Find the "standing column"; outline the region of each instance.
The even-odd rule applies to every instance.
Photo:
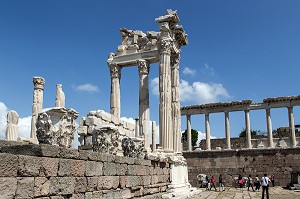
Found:
[[[37,139],[36,136],[36,122],[38,115],[42,110],[43,104],[43,94],[45,81],[44,78],[40,77],[33,77],[34,90],[33,97],[32,113],[31,128],[31,138]]]
[[[188,151],[192,151],[192,144],[191,129],[191,117],[190,115],[186,115],[187,121],[187,137]]]
[[[245,111],[245,115],[246,131],[246,138],[247,148],[252,148],[251,140],[251,136],[250,121],[249,110],[245,110],[244,113]]]
[[[180,104],[179,85],[179,67],[180,55],[179,53],[171,56],[171,76],[172,106],[172,113],[173,133],[173,141],[174,149],[175,153],[180,154],[181,152],[181,117]]]
[[[159,122],[160,133],[162,134],[162,148],[164,152],[169,153],[174,153],[173,146],[172,118],[171,95],[171,71],[170,62],[171,44],[172,40],[170,36],[170,31],[168,22],[161,22],[160,25],[160,33],[157,45],[160,54],[159,75],[159,91],[160,95],[159,116],[160,121]]]
[[[268,136],[269,148],[273,148],[274,147],[273,142],[272,128],[272,124],[270,110],[268,107],[266,110],[267,129]]]
[[[154,121],[152,121],[152,151],[153,153],[156,152],[156,122]]]
[[[149,95],[148,80],[149,68],[150,70],[149,62],[145,60],[137,60],[138,65],[139,77],[139,119],[140,119],[139,123],[140,131],[140,135],[144,137],[145,143],[145,147],[146,149],[150,149],[149,127],[150,112],[149,105]]]
[[[205,123],[206,139],[206,150],[211,150],[210,135],[210,126],[209,117],[209,113],[206,113],[205,116]]]
[[[120,87],[121,71],[121,67],[119,66],[115,63],[108,63],[108,67],[110,68],[111,81],[111,85],[110,104],[110,113],[117,117],[119,120],[120,118]]]
[[[293,107],[288,107],[289,121],[289,125],[291,132],[291,137],[292,147],[296,147],[296,142],[295,129],[294,118],[293,111]]]
[[[135,121],[135,137],[139,137],[140,136],[139,131],[139,118],[136,118]]]
[[[226,139],[226,145],[227,149],[231,149],[230,134],[230,126],[229,117],[229,113],[227,110],[225,113],[225,123]]]

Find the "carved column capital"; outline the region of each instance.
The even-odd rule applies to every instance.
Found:
[[[34,90],[35,89],[39,89],[44,90],[45,81],[44,78],[40,77],[33,77]]]
[[[110,68],[110,74],[112,78],[121,78],[121,67],[115,63],[108,63],[108,67]]]
[[[172,39],[171,38],[167,38],[163,37],[159,39],[157,43],[157,47],[160,53],[166,53],[170,54],[171,52]]]
[[[150,69],[149,61],[141,59],[139,59],[138,61],[137,59],[139,73],[140,75],[143,74],[148,74]]]

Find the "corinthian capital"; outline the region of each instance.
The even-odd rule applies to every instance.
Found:
[[[119,66],[115,63],[108,63],[108,67],[110,68],[110,74],[112,78],[120,78],[121,76],[121,67]]]
[[[150,69],[149,61],[141,59],[139,60],[137,60],[138,66],[139,74],[148,74]]]
[[[40,77],[33,77],[34,90],[35,89],[39,89],[44,90],[45,81],[44,78]]]
[[[159,39],[157,43],[157,47],[160,53],[165,52],[165,53],[169,53],[171,52],[171,48],[172,40],[171,38],[166,38],[163,37],[159,38]]]
[[[171,57],[171,68],[175,69],[179,69],[180,56],[179,52],[178,54],[172,54]]]

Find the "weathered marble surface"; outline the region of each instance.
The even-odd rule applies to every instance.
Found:
[[[39,113],[38,118],[36,123],[37,133],[37,138],[40,144],[41,143],[54,145],[63,146],[70,148],[73,142],[75,130],[75,121],[78,117],[78,113],[73,109],[64,108],[60,107],[56,107]]]
[[[13,110],[7,113],[7,121],[6,136],[6,140],[9,141],[17,141],[18,135],[18,124],[19,116],[17,112]]]
[[[65,107],[65,95],[63,91],[62,90],[62,86],[61,84],[57,84],[56,87],[56,96],[55,107]]]

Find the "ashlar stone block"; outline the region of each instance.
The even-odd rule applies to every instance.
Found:
[[[1,198],[6,199],[10,199],[15,197],[15,195],[17,188],[17,178],[13,177],[0,177],[0,194]]]
[[[50,185],[50,181],[45,177],[35,177],[34,182],[34,197],[47,196],[49,193]]]
[[[119,176],[100,176],[98,179],[98,190],[106,189],[107,190],[112,189],[116,189],[119,185]]]
[[[57,195],[62,194],[60,195],[73,194],[74,192],[75,182],[75,178],[73,177],[50,177],[50,194]]]
[[[15,155],[8,154],[4,153],[1,153],[0,156],[0,176],[6,177],[10,177],[17,176],[18,166],[18,157]]]
[[[20,177],[22,178],[17,178],[18,182],[17,185],[17,189],[15,198],[19,199],[32,198],[33,198],[34,194],[34,177]]]
[[[87,161],[86,163],[86,167],[85,176],[102,176],[103,174],[102,167],[103,169],[103,163],[101,162],[91,161]]]

